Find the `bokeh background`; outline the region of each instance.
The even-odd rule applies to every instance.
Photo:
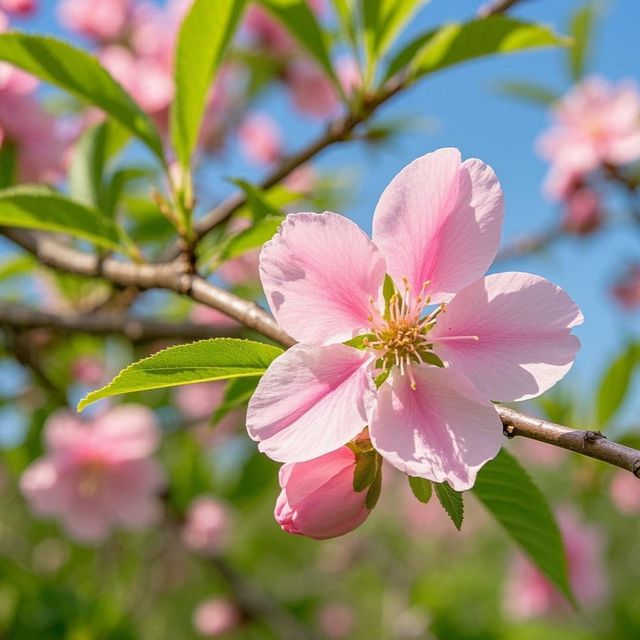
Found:
[[[165,434],[159,455],[170,483],[166,518],[150,532],[115,534],[97,546],[78,544],[53,522],[34,517],[16,485],[21,472],[42,451],[41,428],[55,406],[37,378],[6,349],[0,362],[0,460],[2,467],[0,534],[0,635],[9,639],[201,638],[208,612],[214,635],[241,638],[310,637],[344,638],[535,639],[640,638],[639,490],[627,478],[601,464],[527,442],[507,444],[536,479],[557,512],[565,537],[572,577],[582,608],[573,609],[523,561],[508,538],[469,496],[463,532],[457,533],[438,504],[421,505],[411,495],[403,477],[388,470],[379,507],[360,529],[341,539],[318,542],[284,534],[272,519],[273,503],[278,492],[276,464],[259,455],[243,431],[242,410],[231,413],[214,432],[205,424],[221,398],[221,387],[146,393],[129,399],[151,406]],[[577,427],[607,428],[607,435],[633,443],[640,434],[638,380],[622,390],[624,401],[609,424],[598,424],[595,407],[603,376],[613,360],[638,338],[640,306],[623,307],[611,292],[622,274],[640,259],[640,228],[626,222],[628,201],[624,190],[609,184],[606,199],[607,222],[588,235],[561,231],[562,204],[549,201],[542,188],[548,165],[536,152],[535,141],[550,124],[549,107],[504,89],[512,81],[536,83],[562,95],[573,85],[564,49],[549,49],[486,59],[436,74],[396,98],[376,118],[392,131],[382,142],[349,142],[329,149],[314,163],[315,189],[305,200],[305,208],[333,207],[369,231],[377,198],[394,174],[415,157],[446,145],[460,148],[464,157],[477,157],[494,167],[507,198],[503,245],[556,228],[558,237],[538,252],[497,262],[495,271],[514,269],[539,273],[565,288],[581,307],[586,321],[577,331],[583,346],[566,381],[528,409]],[[134,347],[119,339],[76,336],[43,347],[43,368],[66,391],[71,404],[154,344]],[[613,0],[594,4],[595,24],[589,43],[588,73],[640,82],[639,3]],[[232,133],[222,148],[204,162],[196,182],[203,210],[233,190],[229,176],[256,180],[269,169],[248,163],[238,136]],[[250,108],[272,117],[280,131],[284,150],[293,151],[320,134],[325,122],[294,109],[281,83],[273,82],[260,92]],[[54,298],[72,307],[89,294],[92,284],[54,278],[43,272],[0,282],[2,298],[55,309]],[[208,495],[222,508],[221,558],[193,552],[180,536],[184,517],[194,497]],[[32,16],[13,18],[12,26],[32,32],[52,34],[93,49],[92,41],[60,24],[58,1],[44,0]],[[413,18],[406,37],[449,21],[469,18],[479,7],[472,0],[432,0]],[[583,2],[533,0],[519,4],[513,15],[554,26],[562,34]],[[133,309],[169,319],[185,319],[194,309],[171,296],[151,292],[139,298]],[[236,606],[238,590],[257,600],[257,616],[250,616]],[[39,94],[51,109],[59,109],[60,93],[43,87]],[[132,147],[126,157],[143,165],[149,161],[142,150]],[[10,243],[1,241],[0,256],[9,262],[17,253]],[[220,607],[201,610],[198,625],[197,606],[213,599]],[[137,191],[148,196],[148,184]]]

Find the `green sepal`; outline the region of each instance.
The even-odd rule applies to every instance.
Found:
[[[427,504],[431,499],[433,491],[433,487],[431,482],[424,478],[411,476],[407,476],[410,487],[415,497],[422,503]]]

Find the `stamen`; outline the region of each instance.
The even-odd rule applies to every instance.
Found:
[[[459,341],[466,340],[479,341],[480,337],[476,335],[463,335],[461,336],[450,336],[438,337],[433,341],[438,343],[446,341]]]

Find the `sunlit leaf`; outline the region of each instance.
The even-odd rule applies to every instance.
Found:
[[[525,22],[504,16],[493,16],[464,23],[448,24],[417,37],[395,56],[389,65],[386,77],[391,77],[406,67],[410,78],[414,80],[421,77],[454,65],[491,55],[512,53],[535,48],[567,45],[569,40],[555,33],[548,26]]]
[[[88,394],[77,406],[80,411],[99,399],[139,391],[177,386],[185,384],[226,379],[261,376],[273,360],[283,352],[280,348],[262,343],[247,340],[227,338],[217,338],[168,348],[130,365],[105,386]]]
[[[496,458],[486,464],[479,473],[473,489],[475,495],[498,521],[544,575],[559,588],[561,592],[571,599],[571,589],[568,581],[566,557],[562,538],[551,509],[543,495],[514,457],[502,449]]]
[[[157,131],[151,120],[91,54],[54,38],[20,33],[1,33],[0,38],[0,60],[8,62],[70,93],[80,99],[101,109],[146,144],[159,158],[163,158],[162,144]]]
[[[596,418],[599,425],[604,426],[613,418],[621,407],[628,393],[633,375],[640,358],[640,347],[635,343],[630,343],[621,354],[615,357],[606,370],[600,382],[596,397]]]
[[[595,8],[592,3],[588,3],[576,11],[571,20],[569,32],[573,39],[572,44],[568,51],[569,70],[574,81],[579,81],[584,74],[587,66],[591,40],[595,19]]]
[[[192,154],[196,147],[201,124],[204,115],[209,92],[228,46],[239,23],[246,4],[246,0],[195,0],[183,22],[179,35],[176,49],[175,70],[176,95],[172,104],[171,119],[171,136],[174,148],[181,164],[185,167],[189,166]]]

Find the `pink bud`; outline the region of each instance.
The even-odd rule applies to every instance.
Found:
[[[586,235],[598,229],[602,222],[602,214],[600,204],[600,200],[597,193],[591,189],[587,188],[579,188],[569,195],[565,205],[564,226],[567,231],[573,233],[580,235]]]
[[[621,306],[628,310],[633,310],[640,306],[640,265],[631,265],[614,286],[612,290],[613,296]]]
[[[25,16],[34,13],[37,9],[37,4],[36,0],[0,0],[0,9],[15,14]]]
[[[280,131],[274,120],[266,114],[252,113],[247,116],[238,129],[239,142],[242,152],[251,163],[259,165],[267,165],[276,161],[281,154],[282,142]]]
[[[131,9],[131,0],[63,0],[59,7],[60,20],[69,29],[86,37],[102,42],[112,42],[118,40],[125,29]]]
[[[324,118],[334,115],[339,111],[340,105],[339,98],[331,81],[324,72],[313,62],[305,58],[299,58],[289,65],[286,72],[286,80],[291,90],[293,104],[298,110],[306,115],[316,118]]]
[[[640,513],[640,481],[629,472],[620,471],[615,474],[610,486],[610,494],[612,501],[620,512],[627,515],[631,515]]]
[[[90,356],[83,356],[76,359],[72,365],[71,370],[73,378],[82,384],[90,386],[99,384],[103,378],[104,374],[104,367],[102,362],[97,358]]]
[[[355,619],[353,610],[350,606],[340,603],[332,603],[323,607],[319,614],[319,625],[322,632],[326,638],[333,640],[339,640],[345,638],[351,637],[355,626]]]
[[[193,614],[193,624],[197,633],[205,637],[215,637],[230,632],[240,623],[240,614],[235,605],[226,599],[220,598],[212,598],[201,603],[195,610]]]
[[[219,553],[227,544],[231,530],[231,522],[228,508],[218,500],[205,496],[201,496],[193,501],[188,510],[186,522],[182,530],[182,539],[186,547],[195,552],[207,555]]]
[[[353,530],[363,523],[371,512],[365,505],[367,491],[355,492],[353,488],[353,479],[355,468],[355,456],[351,449],[344,446],[337,450],[306,462],[285,464],[280,471],[280,484],[282,491],[275,506],[275,518],[283,530],[292,534],[302,535],[316,539],[326,539],[341,536]]]

